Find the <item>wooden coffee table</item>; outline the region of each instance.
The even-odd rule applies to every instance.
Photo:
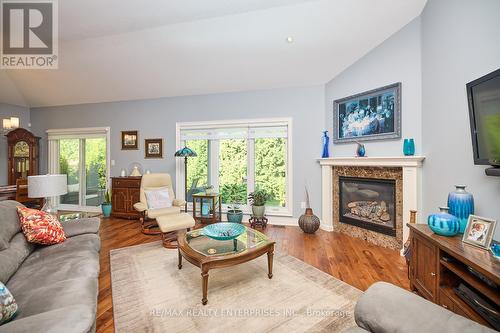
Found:
[[[208,289],[208,273],[210,269],[227,267],[237,265],[257,258],[267,253],[268,263],[268,279],[272,278],[274,246],[275,242],[271,240],[265,235],[258,231],[246,227],[246,231],[236,239],[227,241],[220,241],[212,239],[202,234],[202,230],[200,229],[188,232],[179,232],[178,237],[178,268],[182,269],[182,258],[184,257],[187,261],[196,266],[200,267],[202,279],[202,304],[206,305],[208,301],[207,297]]]

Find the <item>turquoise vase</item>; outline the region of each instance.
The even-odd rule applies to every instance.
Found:
[[[102,212],[104,217],[110,217],[112,209],[112,207],[111,203],[103,203],[101,204]]]
[[[405,156],[413,156],[415,153],[415,146],[414,139],[410,138],[412,139],[404,139],[403,152]]]
[[[242,223],[243,213],[241,210],[228,210],[227,213],[227,218],[228,222],[235,223]]]
[[[460,225],[460,233],[463,233],[466,227],[468,220],[469,215],[474,214],[474,200],[473,195],[465,190],[466,186],[462,185],[456,185],[456,190],[449,193],[448,198],[448,205],[450,214],[455,216],[459,219]]]
[[[453,236],[459,233],[460,225],[458,218],[448,213],[448,207],[440,207],[440,213],[432,214],[428,217],[428,224],[431,230],[435,233],[439,235],[446,236]]]

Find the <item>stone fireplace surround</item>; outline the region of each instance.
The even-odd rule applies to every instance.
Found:
[[[373,244],[397,250],[402,249],[402,229],[403,225],[402,208],[402,167],[374,167],[352,166],[335,166],[332,168],[333,176],[332,186],[333,188],[333,231],[344,233],[355,237],[364,239]],[[396,236],[387,235],[374,231],[340,222],[339,195],[339,176],[350,177],[395,180],[395,224]]]
[[[421,211],[421,204],[422,200],[421,189],[421,169],[425,157],[421,156],[400,156],[396,157],[339,157],[319,159],[319,162],[322,168],[322,213],[321,226],[323,230],[344,232],[353,236],[363,238],[376,244],[400,250],[402,254],[402,248],[409,236],[409,230],[406,225],[409,221],[410,210],[414,210]],[[359,176],[362,172],[362,177],[371,178],[383,178],[384,169],[388,172],[400,170],[400,187],[398,191],[398,182],[396,179],[396,192],[401,195],[395,197],[397,201],[402,200],[401,212],[396,212],[397,217],[396,222],[396,238],[392,237],[392,241],[388,242],[383,236],[390,237],[379,233],[376,234],[382,236],[377,242],[373,242],[372,234],[362,233],[358,230],[354,230],[343,226],[339,227],[338,210],[336,217],[334,201],[338,204],[334,197],[335,187],[338,189],[338,174],[347,172],[346,176],[351,176],[351,172],[357,173],[352,176]],[[337,185],[334,184],[335,173],[337,173]],[[375,172],[374,176],[370,175],[370,171]],[[360,171],[355,172],[356,168]]]

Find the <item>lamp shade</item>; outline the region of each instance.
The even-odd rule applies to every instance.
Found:
[[[10,117],[11,128],[14,129],[20,128],[19,127],[20,121],[18,117]]]
[[[175,156],[178,157],[195,157],[197,156],[196,152],[195,152],[191,149],[187,147],[185,147],[175,152]]]
[[[28,196],[31,198],[45,198],[63,195],[67,193],[67,175],[61,174],[46,174],[48,175],[28,176]]]

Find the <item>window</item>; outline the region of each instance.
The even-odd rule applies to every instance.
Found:
[[[97,211],[104,199],[104,195],[107,189],[107,180],[109,177],[109,128],[90,128],[88,129],[80,129],[48,130],[49,142],[49,173],[59,173],[67,175],[67,194],[60,196],[57,200],[57,204],[61,209]]]
[[[222,195],[222,204],[232,204],[235,202],[242,203],[246,203],[247,191],[247,140],[243,139],[225,139],[219,141],[219,166],[218,170],[219,184],[219,193]]]
[[[192,203],[192,195],[202,191],[209,184],[208,169],[208,140],[186,140],[185,145],[189,147],[197,153],[197,157],[190,157],[188,165],[188,176],[187,180],[188,190],[188,201]]]
[[[271,197],[268,204],[271,206],[286,207],[286,177],[287,173],[286,168],[286,151],[287,143],[285,138],[260,138],[255,140],[255,188],[265,190]]]
[[[188,202],[192,202],[192,194],[203,191],[210,185],[221,194],[223,206],[237,203],[241,204],[244,211],[250,212],[247,197],[249,193],[258,189],[265,190],[271,197],[267,204],[268,208],[267,213],[277,215],[292,215],[291,189],[291,167],[288,162],[291,158],[291,143],[291,119],[264,120],[190,123],[177,123],[177,147],[187,146],[196,152],[198,156],[188,159],[187,179],[188,197]],[[177,193],[178,197],[184,197],[184,167],[182,159],[177,159]]]

